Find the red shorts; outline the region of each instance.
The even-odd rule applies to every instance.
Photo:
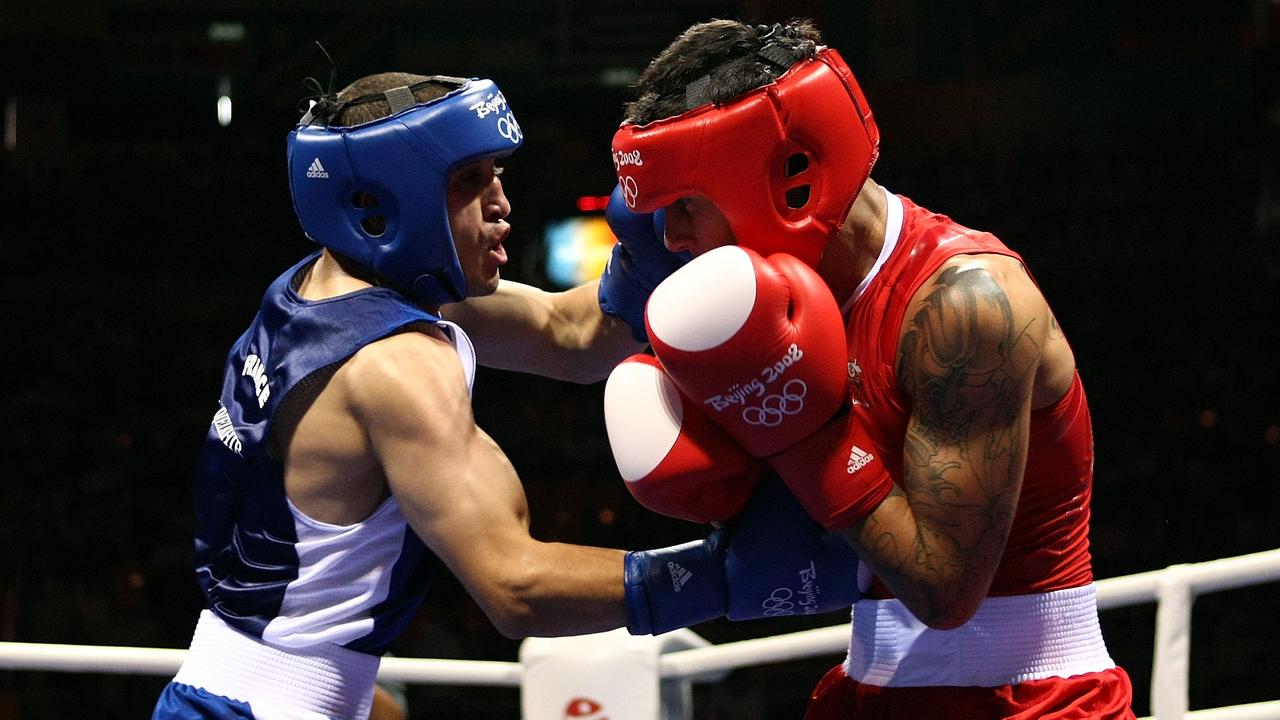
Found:
[[[836,666],[824,676],[814,690],[804,720],[849,720],[855,718],[870,718],[886,720],[913,720],[922,718],[1036,720],[1113,719],[1130,720],[1135,717],[1131,708],[1132,688],[1127,674],[1120,668],[1066,678],[1048,678],[991,688],[975,687],[884,687],[857,683],[846,675],[842,666]]]

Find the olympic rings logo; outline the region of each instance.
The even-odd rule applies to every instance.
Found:
[[[764,615],[770,617],[787,616],[795,614],[795,604],[792,600],[793,593],[789,588],[781,587],[776,589],[767,597],[761,601],[761,607]]]
[[[497,122],[498,133],[513,144],[519,144],[523,138],[523,133],[514,116],[511,112],[507,112],[505,116],[499,118]]]
[[[773,394],[764,398],[760,407],[747,407],[742,412],[743,421],[751,425],[758,425],[768,427],[774,427],[782,423],[786,417],[796,415],[804,409],[804,398],[807,393],[807,386],[802,379],[796,378],[785,383],[780,394]]]
[[[638,198],[638,185],[632,176],[620,176],[619,181],[626,204],[630,208],[634,208]]]

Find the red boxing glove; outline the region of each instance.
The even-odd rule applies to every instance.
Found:
[[[892,489],[891,480],[860,423],[844,410],[847,393],[847,351],[843,318],[827,285],[811,268],[790,255],[776,254],[765,259],[746,247],[726,246],[699,256],[658,286],[646,307],[646,325],[654,350],[683,394],[701,402],[701,410],[754,457],[766,457],[813,519],[829,530],[838,530],[872,511]]]
[[[765,259],[750,249],[726,245],[699,256],[667,278],[652,293],[646,309],[646,326],[654,351],[680,390],[753,457],[768,457],[786,449],[823,427],[843,406],[847,390],[847,356],[843,320],[835,300],[824,281],[809,267],[791,255],[777,254]]]
[[[604,399],[606,429],[617,467],[631,494],[644,506],[660,514],[701,523],[723,521],[739,513],[751,496],[760,471],[757,463],[698,411],[689,400],[681,394],[655,357],[639,354],[626,359],[613,370],[606,384]]]
[[[872,512],[892,490],[893,485],[890,475],[880,460],[865,427],[851,414],[840,414],[817,432],[783,452],[769,458],[769,462],[811,517],[828,531],[839,531]]]

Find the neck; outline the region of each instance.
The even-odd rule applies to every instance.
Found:
[[[322,300],[373,287],[389,287],[388,283],[377,273],[356,263],[348,258],[325,249],[302,282],[298,290],[299,294],[307,300]],[[435,315],[439,315],[439,305],[433,306],[417,302],[418,306]]]
[[[826,247],[818,267],[819,275],[826,281],[837,301],[843,307],[870,272],[883,246],[887,220],[887,206],[883,189],[871,179],[867,179],[852,205],[843,223]]]
[[[360,277],[367,274],[354,267],[351,261],[342,259],[325,248],[302,282],[297,292],[304,298],[310,300],[321,300],[379,285],[373,277]]]

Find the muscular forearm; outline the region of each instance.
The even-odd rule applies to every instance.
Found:
[[[504,574],[479,600],[499,630],[508,637],[576,635],[603,631],[625,626],[627,621],[623,584],[624,552],[620,550],[531,541],[530,546],[511,558]]]
[[[494,295],[472,299],[443,307],[443,314],[463,327],[475,343],[478,361],[485,366],[539,375],[567,381],[585,383],[603,380],[620,360],[642,348],[632,337],[625,323],[602,313],[596,299],[596,282],[558,293],[550,293],[527,285],[504,281]]]
[[[966,509],[957,503],[929,508],[929,500],[918,495],[911,498],[896,488],[875,511],[845,530],[844,535],[860,556],[918,619],[933,628],[948,629],[966,622],[984,600],[998,565],[1011,521],[1012,509],[1008,510],[1007,517],[987,516],[978,525],[975,518],[983,512],[977,508]]]

